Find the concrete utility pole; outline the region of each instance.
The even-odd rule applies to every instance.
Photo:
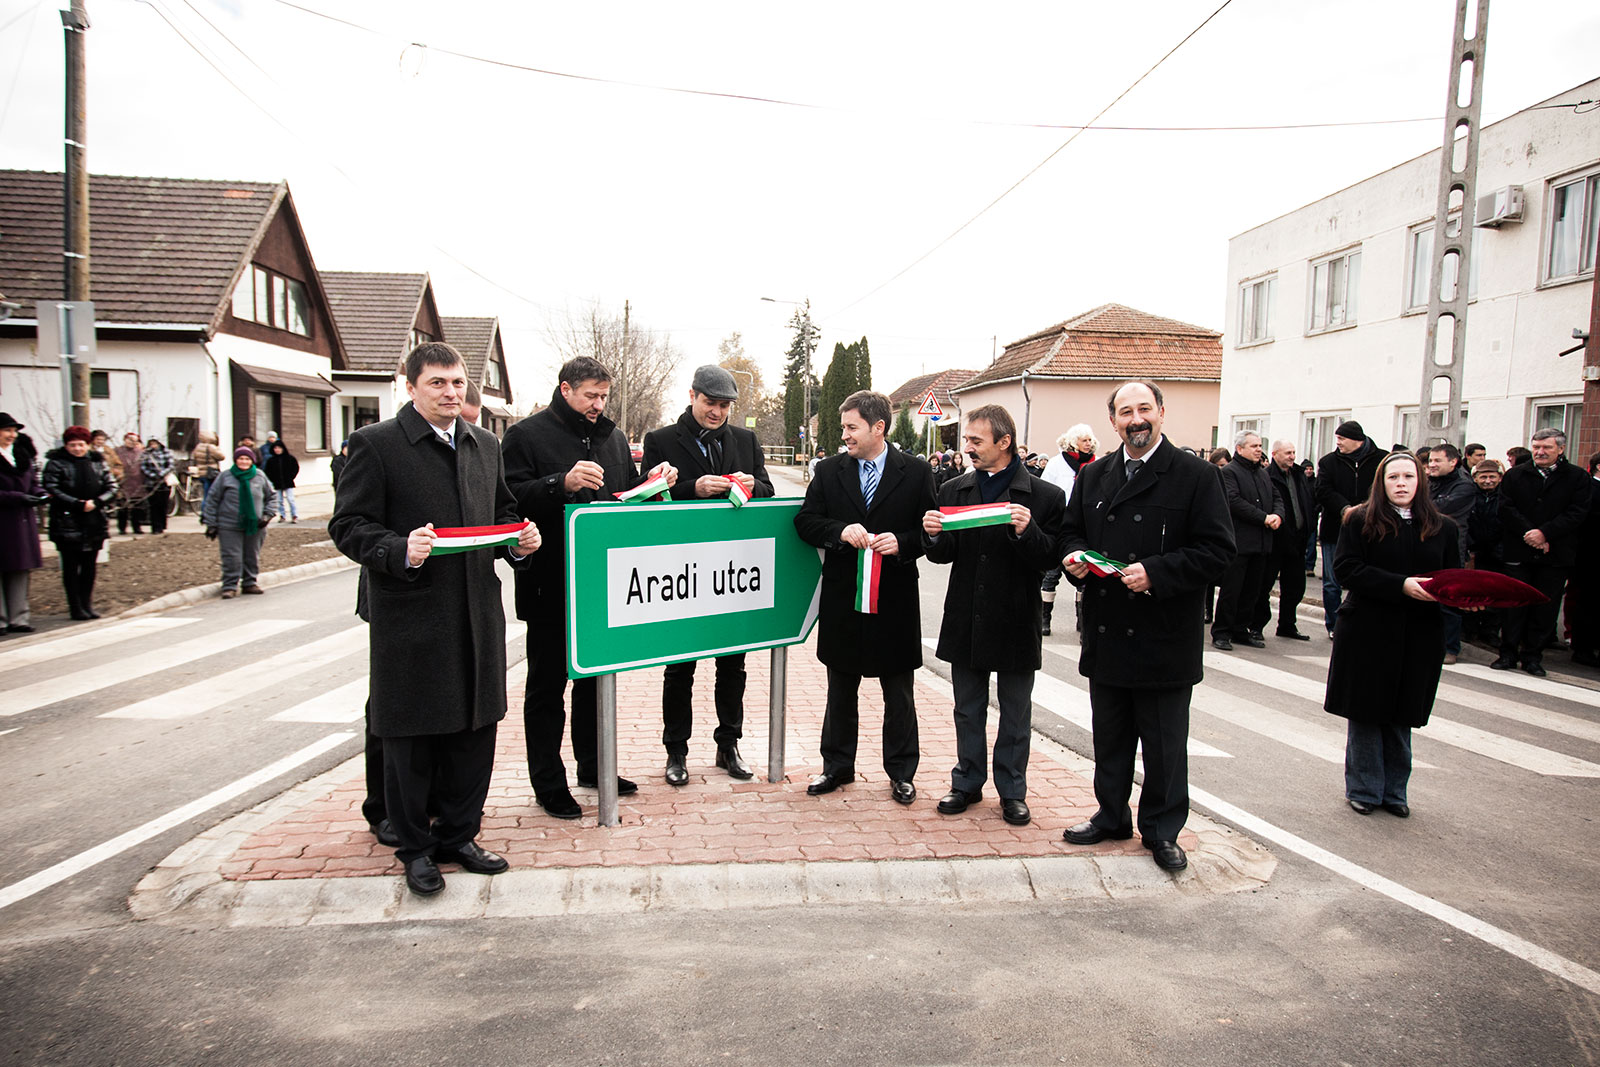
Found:
[[[619,372],[618,376],[621,383],[618,424],[623,429],[625,441],[629,440],[627,426],[627,410],[629,395],[629,387],[627,379],[627,369],[629,361],[630,302],[625,298],[623,333]]]
[[[63,265],[63,294],[66,301],[90,301],[90,255],[89,182],[86,153],[86,69],[85,36],[90,24],[83,0],[71,0],[70,10],[60,11],[65,41],[65,135]],[[70,367],[70,384],[64,390],[70,397],[70,407],[63,412],[63,425],[89,425],[90,368],[86,360],[73,357]]]
[[[1479,133],[1489,0],[1457,0],[1448,96],[1435,221],[1426,333],[1416,441],[1399,442],[1403,447],[1414,447],[1425,441],[1448,441],[1459,449],[1464,443],[1461,408],[1471,262],[1471,237],[1474,224]],[[1442,407],[1441,434],[1430,433],[1433,408]],[[1448,296],[1443,293],[1448,265],[1456,267]],[[1476,27],[1466,26],[1468,9],[1476,5]]]
[[[1592,284],[1591,317],[1585,342],[1584,381],[1584,395],[1576,442],[1570,443],[1568,457],[1574,462],[1587,466],[1589,457],[1600,451],[1600,271],[1596,271]]]

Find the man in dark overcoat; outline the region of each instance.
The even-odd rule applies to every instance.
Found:
[[[1083,468],[1066,510],[1061,541],[1064,569],[1084,590],[1084,621],[1079,672],[1090,680],[1097,813],[1063,834],[1069,842],[1085,845],[1132,837],[1131,795],[1136,747],[1143,742],[1144,777],[1137,826],[1156,863],[1168,870],[1182,869],[1188,861],[1176,839],[1188,815],[1187,744],[1191,690],[1202,679],[1203,603],[1206,586],[1219,581],[1234,553],[1233,524],[1215,467],[1169,443],[1161,434],[1164,412],[1161,390],[1152,382],[1124,383],[1110,397],[1111,423],[1125,444],[1117,452]],[[1126,567],[1121,575],[1097,576],[1073,552],[1091,550]]]
[[[1236,553],[1219,587],[1212,630],[1212,644],[1220,650],[1231,651],[1235,640],[1260,649],[1266,646],[1261,632],[1267,617],[1265,610],[1270,579],[1269,566],[1276,532],[1282,525],[1284,505],[1266,469],[1261,438],[1253,432],[1243,431],[1235,436],[1233,458],[1221,471],[1223,487],[1233,521]]]
[[[1316,499],[1321,512],[1319,539],[1322,545],[1322,582],[1325,625],[1330,639],[1334,631],[1341,599],[1341,589],[1333,568],[1333,558],[1345,513],[1366,501],[1377,466],[1387,453],[1368,440],[1359,422],[1347,420],[1335,429],[1335,449],[1319,459],[1315,487]]]
[[[824,550],[818,656],[827,668],[828,689],[821,741],[822,771],[807,788],[811,795],[825,794],[854,781],[858,733],[858,693],[862,676],[879,677],[884,700],[883,763],[895,801],[909,805],[916,797],[914,778],[920,756],[912,676],[923,663],[916,558],[922,554],[922,518],[935,502],[932,472],[927,465],[889,446],[884,436],[893,413],[886,395],[864,390],[851,394],[839,407],[846,452],[820,461],[794,525],[803,540]],[[877,614],[855,611],[860,553],[869,548],[883,554]]]
[[[1536,588],[1550,599],[1545,604],[1509,609],[1505,614],[1498,657],[1490,667],[1504,671],[1519,665],[1529,674],[1543,677],[1542,656],[1544,647],[1553,637],[1566,583],[1579,554],[1579,536],[1591,506],[1593,479],[1565,458],[1566,435],[1558,429],[1535,430],[1530,446],[1533,460],[1508,469],[1500,484],[1500,513],[1506,574]]]
[[[1015,424],[1007,409],[987,404],[967,414],[963,439],[973,470],[941,487],[937,501],[941,508],[1003,503],[1009,506],[1009,524],[950,531],[944,528],[945,516],[932,509],[923,518],[924,550],[929,561],[952,564],[936,655],[951,664],[958,763],[953,769],[951,792],[938,803],[941,814],[958,814],[981,799],[981,788],[987,778],[987,719],[990,673],[996,675],[1000,716],[993,754],[993,773],[1004,822],[1025,826],[1032,818],[1026,802],[1026,771],[1030,752],[1032,693],[1035,674],[1042,665],[1042,575],[1059,563],[1057,544],[1066,501],[1064,490],[1027,470],[1015,448]]]
[[[1274,584],[1278,584],[1279,596],[1276,636],[1296,640],[1310,640],[1297,630],[1297,609],[1303,598],[1306,584],[1305,557],[1307,544],[1314,530],[1315,510],[1312,491],[1303,469],[1296,462],[1296,447],[1292,441],[1278,440],[1273,443],[1268,470],[1275,490],[1283,504],[1282,523],[1272,536],[1272,547],[1265,579],[1260,590],[1256,613],[1259,619],[1270,617],[1270,593]]]
[[[434,527],[489,526],[518,521],[495,436],[457,417],[466,388],[465,369],[457,350],[439,342],[413,348],[404,365],[411,400],[390,419],[355,431],[329,531],[340,551],[364,567],[365,605],[370,626],[370,729],[383,743],[385,809],[410,890],[424,896],[443,890],[437,863],[454,862],[475,873],[495,874],[506,869],[506,861],[476,844],[492,770],[497,725],[506,712],[505,622],[493,552],[479,550],[433,556]],[[540,546],[537,526],[527,526],[506,558],[518,562]],[[430,827],[429,807],[438,815]]]
[[[730,424],[730,414],[739,392],[732,373],[714,364],[697,368],[690,388],[690,405],[674,424],[649,432],[643,440],[643,465],[647,468],[665,462],[679,470],[679,477],[670,494],[675,499],[727,499],[736,480],[751,498],[774,497],[774,487],[764,465],[764,453],[753,431]],[[716,657],[714,702],[719,724],[714,733],[717,752],[714,764],[736,779],[749,779],[754,775],[737,750],[743,727],[743,700],[746,686],[745,653]],[[675,787],[688,783],[687,754],[693,719],[692,699],[696,660],[666,665],[663,680],[663,743],[666,750],[665,780]]]
[[[537,802],[554,818],[577,819],[582,810],[570,792],[560,748],[566,727],[567,656],[565,618],[567,594],[564,569],[565,508],[567,504],[606,501],[640,483],[625,433],[603,414],[612,383],[611,372],[595,358],[577,357],[563,365],[550,405],[507,429],[503,443],[508,481],[520,511],[533,519],[544,533],[547,545],[515,579],[516,614],[527,623],[527,674],[524,715],[526,747],[531,785]],[[572,681],[571,739],[579,786],[592,789],[598,785],[597,680],[593,677]],[[636,783],[619,776],[618,795],[636,793]],[[675,483],[676,471],[668,463],[653,469]]]

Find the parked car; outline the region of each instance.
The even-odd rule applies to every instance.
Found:
[[[632,458],[635,463],[642,461],[643,455],[643,448],[642,443],[636,442],[630,442],[630,451]]]

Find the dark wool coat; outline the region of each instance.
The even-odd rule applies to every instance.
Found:
[[[1453,523],[1445,518],[1443,530],[1423,541],[1412,523],[1403,523],[1400,535],[1369,542],[1363,535],[1363,510],[1351,513],[1341,530],[1334,557],[1334,572],[1343,592],[1332,647],[1324,709],[1336,715],[1361,722],[1416,728],[1427,724],[1439,683],[1445,649],[1442,612],[1437,604],[1413,599],[1402,592],[1405,577],[1460,566],[1458,535]]]
[[[1336,449],[1321,458],[1317,470],[1316,487],[1317,501],[1322,510],[1319,540],[1327,544],[1334,544],[1339,539],[1344,507],[1365,504],[1378,465],[1387,454],[1369,439],[1354,453],[1347,456]]]
[[[942,533],[931,541],[924,535],[925,556],[933,563],[952,563],[936,654],[937,658],[984,671],[1036,671],[1042,666],[1040,585],[1044,572],[1061,563],[1057,548],[1067,499],[1061,488],[1024,470],[1017,471],[998,501],[1021,504],[1031,511],[1029,526],[1019,538],[1011,525]],[[942,486],[938,495],[939,507],[983,504],[975,473],[971,472]]]
[[[673,499],[698,499],[693,488],[697,478],[708,475],[725,476],[734,472],[747,473],[755,479],[752,498],[773,497],[775,491],[764,462],[764,453],[753,432],[745,428],[725,425],[722,437],[722,461],[718,469],[713,469],[710,458],[701,451],[694,434],[680,417],[680,422],[648,432],[644,437],[641,467],[647,471],[665,461],[678,469],[678,479],[670,494]]]
[[[280,453],[275,449],[269,453],[261,467],[275,489],[281,491],[288,488],[294,488],[300,467],[297,459],[285,449]]]
[[[1507,470],[1499,487],[1504,558],[1507,563],[1570,567],[1576,562],[1579,548],[1578,534],[1590,509],[1593,479],[1582,469],[1570,463],[1562,455],[1548,476],[1541,475],[1533,463],[1525,463]],[[1549,541],[1549,553],[1541,552],[1527,545],[1522,538],[1531,529],[1539,529]]]
[[[1315,517],[1316,506],[1312,487],[1302,469],[1294,464],[1286,471],[1268,459],[1266,466],[1275,490],[1281,500],[1283,521],[1279,529],[1273,532],[1273,552],[1285,556],[1303,556]],[[1303,525],[1296,527],[1294,520],[1294,510],[1290,502],[1291,496],[1298,501]]]
[[[419,568],[406,568],[406,542],[409,532],[430,522],[439,527],[494,525],[518,521],[515,502],[505,482],[498,440],[486,430],[455,420],[456,449],[445,444],[409,402],[392,418],[355,431],[328,532],[342,553],[364,566],[370,627],[370,700],[372,732],[379,737],[421,736],[475,730],[499,721],[506,712],[505,623],[493,552],[481,550],[429,557]]]
[[[1162,440],[1130,483],[1125,476],[1125,451],[1121,449],[1082,468],[1066,510],[1059,553],[1090,549],[1123,563],[1143,563],[1152,585],[1149,593],[1129,593],[1119,577],[1071,579],[1083,588],[1083,631],[1079,673],[1102,684],[1133,688],[1173,688],[1201,682],[1205,587],[1218,584],[1235,554],[1232,521],[1216,467]]]
[[[850,674],[879,677],[911,672],[922,665],[921,624],[916,560],[922,553],[921,517],[936,504],[932,472],[926,463],[889,446],[883,472],[869,512],[861,495],[859,461],[843,453],[819,462],[794,525],[802,540],[824,550],[817,657],[828,667]],[[877,615],[854,611],[859,551],[839,540],[844,528],[853,523],[860,523],[870,534],[895,533],[899,554],[883,559]]]
[[[516,616],[537,627],[561,630],[565,613],[564,518],[566,504],[614,500],[614,495],[640,483],[626,438],[603,414],[593,424],[572,409],[557,387],[549,406],[508,428],[503,443],[507,479],[520,513],[539,525],[543,546],[515,576]],[[598,463],[604,470],[603,489],[566,493],[563,483],[567,472],[582,459]]]
[[[24,439],[19,436],[13,446],[14,465],[0,455],[0,572],[24,571],[39,568],[42,563],[39,541],[35,500],[43,494],[42,484],[34,467],[31,444],[24,448]]]
[[[1270,553],[1275,532],[1263,525],[1268,514],[1283,515],[1287,507],[1277,492],[1263,462],[1258,464],[1237,456],[1221,469],[1224,490],[1234,523],[1234,536],[1236,552],[1241,555]]]
[[[107,537],[108,529],[106,510],[117,497],[119,488],[104,462],[92,450],[82,457],[74,457],[64,447],[49,451],[42,480],[45,491],[50,495],[49,536],[55,545],[97,552]],[[97,503],[94,511],[84,512],[83,501],[91,498]]]
[[[1467,527],[1476,502],[1477,487],[1459,464],[1451,474],[1438,477],[1428,476],[1428,492],[1437,510],[1456,524],[1460,557],[1465,560],[1467,556]]]

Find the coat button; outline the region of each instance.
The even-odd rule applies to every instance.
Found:
[[[1128,563],[1137,562],[1138,558],[1137,553],[1130,553],[1128,557]]]
[[[1111,514],[1106,517],[1106,522],[1114,522],[1116,517],[1114,514]]]
[[[1096,627],[1097,632],[1102,634],[1106,632],[1106,628],[1103,624]]]
[[[380,547],[375,550],[375,555],[380,558],[386,557],[386,548]]]
[[[1134,636],[1134,629],[1129,627],[1126,631],[1126,636],[1130,637]]]
[[[1098,591],[1100,596],[1103,597],[1107,595],[1107,590],[1103,588]]]
[[[1133,517],[1134,522],[1142,522],[1142,514],[1137,513]]]

